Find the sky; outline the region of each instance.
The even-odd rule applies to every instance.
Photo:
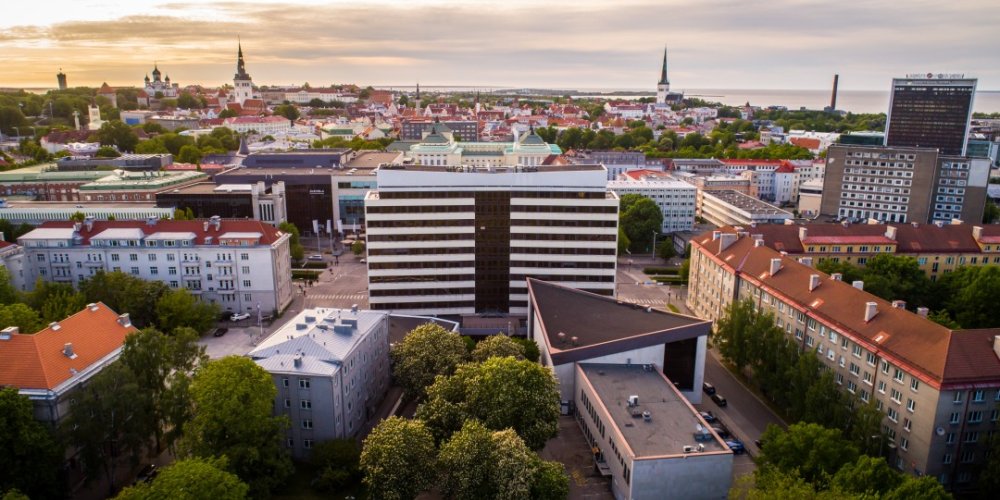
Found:
[[[1000,11],[993,0],[926,1],[922,0],[530,0],[299,0],[183,1],[133,0],[38,0],[4,5],[0,12],[0,87],[54,87],[60,67],[73,85],[139,86],[155,64],[177,84],[216,85],[232,81],[238,37],[242,42],[247,70],[257,85],[326,85],[344,83],[381,86],[442,85],[576,89],[656,89],[664,45],[669,47],[670,80],[674,89],[828,89],[836,72],[843,90],[887,90],[891,79],[910,73],[960,73],[979,78],[979,89],[1000,90]]]

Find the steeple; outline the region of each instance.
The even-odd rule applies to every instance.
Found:
[[[238,41],[238,56],[236,72],[234,79],[250,80],[250,76],[246,73],[245,68],[244,56],[242,52],[241,41]]]
[[[664,52],[660,81],[657,83],[669,85],[668,75],[667,70],[667,48],[665,45]]]
[[[154,69],[152,73],[153,77],[153,81],[157,82],[162,81],[160,77],[161,73],[158,69],[158,64],[154,62]]]

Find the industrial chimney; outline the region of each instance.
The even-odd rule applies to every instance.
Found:
[[[834,76],[832,93],[831,97],[830,110],[831,112],[836,111],[837,102],[837,98],[839,78],[839,74],[835,74]]]

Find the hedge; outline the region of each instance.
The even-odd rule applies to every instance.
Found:
[[[318,279],[319,275],[322,274],[318,271],[306,270],[292,270],[292,279],[314,280]]]
[[[687,280],[682,277],[678,276],[651,276],[650,278],[652,281],[671,284],[686,284]]]
[[[648,275],[674,275],[679,274],[680,269],[672,267],[648,267],[643,269],[643,272]]]

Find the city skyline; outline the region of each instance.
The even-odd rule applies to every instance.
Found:
[[[891,78],[914,72],[957,72],[977,77],[983,90],[1000,89],[1000,70],[993,65],[1000,43],[991,30],[1000,20],[1000,14],[983,1],[955,3],[909,2],[905,8],[888,1],[826,3],[800,0],[782,0],[751,6],[732,0],[714,2],[629,0],[626,5],[587,0],[543,5],[514,0],[497,7],[462,0],[335,2],[257,0],[203,3],[139,0],[120,4],[106,0],[42,1],[37,9],[8,12],[0,22],[0,46],[7,62],[0,72],[0,87],[54,87],[59,68],[69,76],[69,86],[95,85],[138,86],[155,63],[177,83],[215,85],[229,81],[234,67],[237,36],[241,37],[249,71],[263,85],[355,83],[366,85],[433,85],[566,88],[571,89],[620,88],[655,90],[664,43],[670,46],[670,78],[674,88],[828,89],[833,73],[840,73],[842,90],[884,90]]]

